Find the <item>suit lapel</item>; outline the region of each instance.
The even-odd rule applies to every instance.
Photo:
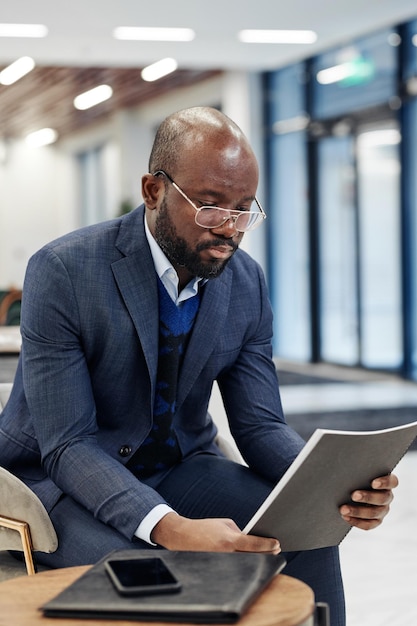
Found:
[[[184,357],[177,394],[177,408],[180,406],[197,380],[215,345],[220,332],[223,332],[224,324],[228,313],[231,290],[232,272],[227,267],[220,276],[207,282],[204,288],[204,292],[197,317],[187,349]]]
[[[144,230],[143,219],[143,207],[129,214],[123,220],[115,246],[126,256],[111,264],[114,276],[137,331],[149,370],[153,394],[157,371],[159,321],[156,273]],[[219,335],[223,330],[229,307],[233,272],[227,267],[218,278],[208,281],[204,287],[204,292],[197,317],[183,362],[177,394],[177,407],[181,405],[198,378],[213,349]]]
[[[140,340],[149,371],[153,390],[156,378],[158,351],[158,301],[156,273],[144,230],[143,221],[143,211],[139,209],[126,216],[121,227],[116,246],[125,256],[112,264],[112,271],[124,301],[133,321]]]

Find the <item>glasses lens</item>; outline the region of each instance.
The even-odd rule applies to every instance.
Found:
[[[235,221],[235,228],[240,231],[245,231],[251,229],[255,224],[257,220],[257,214],[252,212],[248,212],[246,213],[242,213],[238,215]]]
[[[251,211],[238,213],[231,213],[229,210],[218,207],[201,207],[197,212],[195,221],[199,225],[206,228],[217,228],[224,224],[228,219],[233,218],[236,230],[243,232],[244,231],[252,229],[263,221],[263,217],[260,211],[255,212]]]
[[[221,208],[215,207],[201,207],[196,215],[196,222],[201,226],[209,228],[215,228],[221,225],[228,219],[230,215],[229,211]]]

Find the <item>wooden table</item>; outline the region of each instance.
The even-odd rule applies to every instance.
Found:
[[[60,626],[132,626],[133,623],[150,626],[168,626],[159,622],[136,622],[120,620],[90,620],[51,618],[45,618],[39,608],[73,582],[90,567],[88,565],[70,568],[50,570],[33,575],[10,579],[0,584],[0,626],[35,626],[39,625]],[[249,608],[243,617],[237,622],[237,626],[313,626],[314,595],[309,586],[289,576],[278,574],[264,592]]]

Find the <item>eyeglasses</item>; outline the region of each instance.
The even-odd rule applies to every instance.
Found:
[[[215,206],[205,206],[197,207],[194,203],[164,170],[159,170],[153,173],[154,176],[164,175],[173,186],[196,211],[195,218],[195,223],[201,227],[210,229],[219,228],[228,221],[232,220],[235,229],[239,232],[243,232],[252,230],[261,224],[267,216],[255,195],[254,199],[258,210],[254,211],[249,211],[231,210]]]

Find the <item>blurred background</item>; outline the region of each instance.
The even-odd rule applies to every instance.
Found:
[[[141,0],[120,0],[116,3],[74,0],[68,5],[50,0],[13,0],[0,10],[0,371],[0,381],[12,381],[20,347],[19,323],[21,292],[28,258],[43,244],[71,230],[123,214],[141,203],[140,187],[157,125],[172,111],[199,104],[217,107],[236,121],[247,134],[260,163],[261,175],[258,195],[268,216],[263,227],[244,236],[243,246],[264,267],[275,315],[274,350],[287,420],[306,438],[318,426],[369,430],[417,419],[417,5],[415,0],[294,0],[287,2],[224,0],[145,3]],[[352,532],[342,545],[350,626],[408,626],[416,622],[415,519],[417,515],[417,457],[412,450],[398,468],[403,487],[390,520],[369,536]]]
[[[213,105],[235,119],[248,135],[260,161],[262,174],[259,193],[269,217],[263,228],[245,237],[245,247],[260,261],[266,271],[276,316],[275,355],[303,361],[320,361],[396,372],[406,378],[417,379],[417,219],[416,184],[417,120],[417,7],[414,0],[315,0],[294,0],[288,4],[259,0],[253,4],[212,0],[210,4],[162,1],[152,7],[138,0],[113,3],[72,1],[67,7],[49,0],[18,0],[1,8],[0,23],[0,290],[21,289],[28,257],[44,243],[79,226],[111,218],[140,204],[140,176],[147,171],[147,160],[156,126],[171,111],[194,105]],[[92,90],[93,101],[79,104],[74,98]],[[157,73],[149,77],[142,70],[152,65]]]

